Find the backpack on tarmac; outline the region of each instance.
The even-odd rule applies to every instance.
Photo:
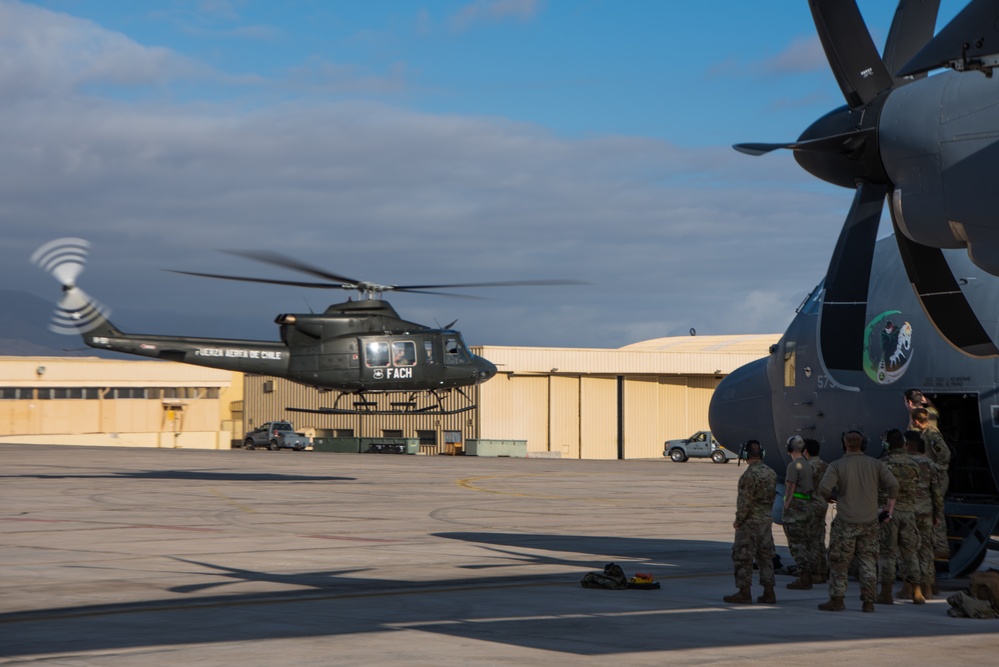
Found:
[[[628,588],[628,580],[622,568],[618,565],[614,563],[608,563],[604,568],[603,572],[592,572],[585,574],[580,583],[583,588],[600,588],[614,590],[622,590]]]

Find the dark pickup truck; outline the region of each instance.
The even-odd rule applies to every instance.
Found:
[[[258,447],[266,447],[271,450],[290,449],[297,451],[302,451],[312,446],[311,440],[302,433],[295,432],[292,423],[284,421],[266,422],[255,429],[246,433],[244,440],[244,449],[252,450]]]

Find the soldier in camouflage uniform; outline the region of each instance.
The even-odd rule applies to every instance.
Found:
[[[932,425],[928,409],[924,408],[916,408],[911,413],[911,420],[915,430],[920,431],[925,445],[925,453],[937,466],[940,472],[939,481],[941,488],[940,493],[945,496],[949,485],[949,466],[952,455],[952,451],[937,428]],[[949,560],[950,552],[946,534],[946,522],[942,521],[934,526],[934,543],[935,557]]]
[[[934,545],[934,526],[942,524],[944,520],[943,508],[944,504],[943,494],[941,490],[939,469],[933,461],[925,455],[925,445],[919,432],[910,430],[904,434],[906,451],[920,468],[920,479],[914,503],[917,530],[920,536],[920,544],[918,556],[923,594],[924,598],[929,598],[938,591],[936,587]]]
[[[782,523],[790,552],[798,568],[798,579],[786,585],[789,589],[808,590],[812,588],[812,572],[817,566],[818,556],[814,539],[815,531],[812,527],[813,515],[811,497],[813,486],[813,475],[811,467],[804,453],[804,440],[799,436],[793,436],[787,440],[787,451],[792,459],[786,468]]]
[[[804,440],[806,456],[812,468],[813,476],[812,510],[811,525],[813,531],[812,540],[815,549],[816,559],[812,572],[812,582],[823,584],[828,582],[829,566],[826,547],[826,516],[828,508],[828,504],[826,500],[820,497],[817,493],[822,478],[829,464],[820,458],[820,444],[817,440],[809,438]]]
[[[828,557],[830,562],[829,601],[817,606],[824,611],[841,611],[845,609],[844,599],[847,586],[847,576],[850,563],[856,554],[859,567],[859,575],[864,612],[873,612],[876,597],[877,567],[879,548],[879,520],[878,489],[883,486],[887,489],[888,502],[887,509],[889,519],[894,507],[898,489],[898,482],[882,462],[863,454],[867,439],[856,430],[843,434],[844,455],[829,465],[817,492],[824,498],[836,497],[837,515],[832,524]]]
[[[736,516],[733,526],[736,532],[732,550],[736,584],[739,592],[723,598],[728,603],[752,603],[751,589],[754,557],[759,569],[760,582],[764,588],[764,593],[756,600],[761,603],[776,604],[774,588],[775,578],[773,561],[775,553],[772,531],[771,509],[776,491],[776,473],[763,463],[763,448],[757,440],[750,440],[743,447],[740,457],[750,463],[739,479]]]
[[[896,576],[896,561],[901,561],[906,579],[912,590],[912,599],[915,604],[923,604],[921,569],[918,556],[920,545],[920,540],[915,514],[915,503],[918,492],[921,471],[918,465],[904,450],[904,437],[898,429],[892,429],[884,434],[884,442],[887,446],[886,454],[882,460],[899,484],[896,502],[890,520],[881,525],[880,564],[880,589],[877,604],[893,604],[893,588]],[[879,491],[879,505],[887,506],[887,494],[885,488]]]

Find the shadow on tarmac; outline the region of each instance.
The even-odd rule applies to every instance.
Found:
[[[359,569],[335,569],[289,574],[243,569],[189,559],[173,560],[205,568],[206,572],[191,575],[217,580],[169,588],[172,593],[188,594],[246,582],[274,582],[301,590],[208,595],[117,604],[71,606],[0,615],[1,655],[102,652],[160,646],[353,635],[399,630],[400,626],[451,637],[585,656],[623,655],[638,652],[781,644],[789,642],[786,620],[794,623],[794,643],[899,638],[922,642],[935,635],[995,633],[995,624],[942,617],[944,607],[901,605],[873,615],[860,615],[856,584],[851,582],[849,612],[832,614],[816,611],[814,598],[823,597],[823,589],[796,595],[778,592],[779,605],[726,605],[719,598],[730,591],[730,572],[729,545],[708,541],[566,535],[466,532],[440,534],[436,537],[482,544],[483,548],[518,558],[521,564],[601,568],[608,558],[628,559],[627,569],[676,568],[676,574],[657,575],[664,587],[657,591],[613,591],[581,589],[579,571],[523,576],[518,575],[409,581],[356,578]],[[521,550],[561,551],[570,555],[535,554]],[[489,565],[471,565],[468,569],[486,569]]]
[[[0,475],[0,479],[7,477],[18,478],[51,479],[116,479],[231,482],[256,482],[261,481],[306,482],[357,481],[355,477],[298,475],[293,474],[242,472],[222,472],[187,470],[153,470],[151,471],[123,471],[110,474],[68,474]]]

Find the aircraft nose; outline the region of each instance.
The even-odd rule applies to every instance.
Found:
[[[774,440],[772,401],[767,374],[767,357],[741,367],[723,379],[714,392],[709,407],[709,423],[713,436],[725,447],[738,451],[739,444],[753,438],[764,443]]]
[[[477,375],[476,383],[482,383],[487,381],[493,377],[497,372],[497,368],[493,363],[482,357],[476,356],[474,362]]]

